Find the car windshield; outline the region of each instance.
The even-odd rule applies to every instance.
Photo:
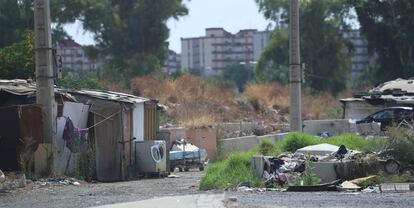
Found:
[[[372,116],[374,120],[379,119],[393,118],[392,117],[392,112],[389,110],[384,110],[376,113]]]

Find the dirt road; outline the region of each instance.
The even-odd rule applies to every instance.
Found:
[[[174,173],[179,176],[179,178],[146,179],[134,181],[111,183],[82,184],[78,186],[69,185],[65,186],[46,187],[23,192],[0,193],[0,207],[30,207],[34,208],[57,207],[62,208],[83,207],[96,206],[100,205],[134,201],[147,199],[155,197],[165,196],[184,195],[199,193],[198,188],[199,181],[202,175],[202,172],[195,171],[193,172]]]
[[[179,178],[148,179],[135,181],[112,183],[81,184],[80,186],[66,185],[61,186],[37,188],[29,191],[6,193],[0,193],[0,208],[17,207],[31,207],[35,208],[56,207],[65,208],[98,206],[102,205],[150,199],[156,197],[177,196],[207,193],[198,190],[198,185],[203,173],[197,171],[189,172],[175,173]],[[269,207],[347,207],[369,208],[372,207],[381,208],[390,207],[395,208],[410,207],[414,207],[414,192],[401,194],[377,194],[336,192],[314,193],[269,192],[261,193],[239,192],[225,192],[227,198],[236,198],[237,202],[230,207],[256,208]]]

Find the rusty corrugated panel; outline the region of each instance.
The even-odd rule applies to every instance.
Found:
[[[157,106],[158,105],[150,103],[152,104],[145,104],[144,110],[145,108],[144,121],[144,139],[147,140],[152,140],[156,139],[156,134],[157,126],[156,128],[157,120]]]
[[[0,158],[9,158],[6,160],[0,160],[0,168],[4,170],[20,170],[23,161],[28,161],[39,144],[43,142],[42,125],[42,114],[41,107],[37,105],[23,105],[21,106],[13,106],[0,109],[0,124],[1,128],[0,133]],[[27,163],[24,168],[29,168],[33,164]],[[22,155],[26,158],[21,158]]]

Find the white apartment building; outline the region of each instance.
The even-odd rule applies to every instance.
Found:
[[[172,50],[168,50],[168,51],[165,58],[164,64],[162,68],[163,73],[170,75],[177,72],[177,71],[181,70],[181,55]]]
[[[368,51],[368,42],[361,34],[359,30],[351,30],[347,31],[342,31],[342,37],[352,43],[354,48],[354,52],[351,59],[352,63],[351,69],[352,77],[356,77],[361,74],[366,70],[369,65],[373,63],[375,59],[374,56],[369,54]]]
[[[96,72],[96,65],[95,61],[93,61],[87,58],[83,49],[82,50],[82,46],[74,41],[68,41],[60,43],[57,44],[56,53],[61,56],[62,63],[63,67],[63,70],[73,74],[74,73],[81,75],[86,75],[92,72]]]
[[[181,45],[182,49],[181,58],[181,68],[186,71],[192,69],[201,69],[204,76],[219,75],[226,66],[237,64],[244,64],[252,66],[257,62],[263,50],[267,45],[269,41],[271,32],[267,31],[260,32],[254,29],[240,30],[237,34],[232,34],[221,28],[206,28],[206,36],[193,38],[181,38]]]

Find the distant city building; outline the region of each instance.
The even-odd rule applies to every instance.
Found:
[[[192,38],[181,38],[181,45],[182,49],[181,58],[181,66],[183,70],[200,69],[203,76],[219,75],[226,66],[238,64],[244,64],[252,66],[257,62],[263,50],[267,45],[269,41],[271,33],[270,31],[263,31],[261,32],[254,29],[242,30],[235,34],[231,34],[222,28],[207,28],[205,36]]]
[[[165,58],[164,65],[162,69],[162,71],[166,74],[170,75],[180,70],[181,70],[181,55],[172,50],[168,50],[167,54]]]
[[[92,73],[96,73],[96,65],[95,61],[93,61],[87,58],[83,49],[82,46],[74,41],[68,41],[62,42],[57,44],[56,51],[57,55],[61,56],[62,65],[63,67],[63,71],[67,71],[70,74],[79,74],[80,76],[85,75]]]
[[[374,60],[374,56],[370,55],[368,52],[368,42],[365,37],[362,36],[359,30],[351,30],[347,31],[342,31],[342,37],[352,43],[354,48],[354,52],[352,58],[351,57],[352,65],[351,69],[352,77],[356,77],[364,72],[370,64],[372,64]]]

